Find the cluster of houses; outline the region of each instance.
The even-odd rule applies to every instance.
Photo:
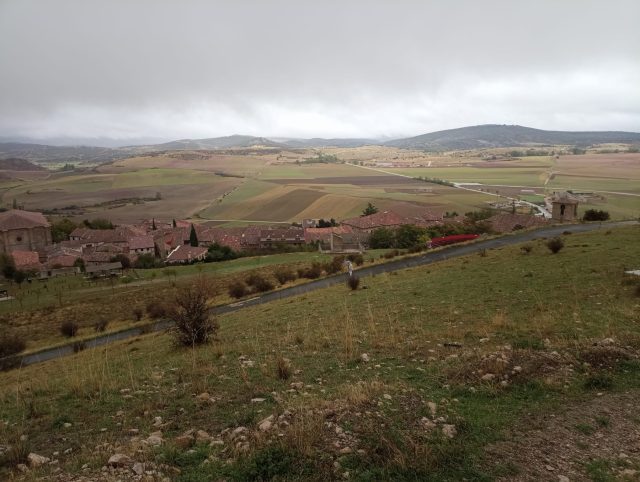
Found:
[[[152,220],[132,225],[117,226],[112,229],[98,229],[78,228],[70,233],[69,240],[53,244],[50,223],[41,213],[18,210],[11,210],[0,213],[0,252],[12,255],[18,270],[37,272],[41,278],[78,272],[81,264],[90,275],[111,272],[122,268],[123,256],[133,263],[141,256],[151,256],[168,264],[181,264],[204,260],[212,243],[227,246],[236,251],[257,251],[278,246],[299,246],[312,243],[322,250],[332,252],[359,252],[366,248],[370,233],[380,228],[394,229],[404,225],[414,225],[426,228],[459,221],[462,219],[443,219],[442,215],[426,212],[417,216],[404,216],[392,211],[383,211],[367,216],[361,216],[343,220],[337,227],[317,227],[317,220],[304,219],[302,226],[268,227],[257,225],[225,228],[182,221],[163,222]],[[544,219],[531,215],[502,213],[487,219],[495,232],[508,232],[519,229],[536,227],[547,223]],[[559,220],[575,220],[577,203],[565,194],[558,196],[553,208]],[[196,233],[197,243],[192,242],[192,230]]]

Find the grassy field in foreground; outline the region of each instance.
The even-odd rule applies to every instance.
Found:
[[[625,278],[623,271],[639,260],[638,226],[564,237],[564,249],[552,255],[542,241],[529,243],[530,253],[513,246],[419,268],[363,279],[359,291],[338,286],[221,316],[218,342],[194,349],[176,348],[167,334],[153,334],[48,363],[0,374],[0,440],[7,440],[0,476],[30,479],[41,477],[68,480],[81,476],[91,480],[131,479],[133,462],[143,463],[154,477],[161,473],[173,480],[491,480],[531,474],[531,468],[502,457],[485,457],[485,450],[525,423],[536,427],[535,418],[561,412],[602,396],[603,401],[621,391],[640,392],[640,300],[636,281]],[[572,434],[567,447],[550,447],[571,457],[598,443],[609,419],[564,427]],[[613,478],[622,470],[603,455],[596,465],[575,465],[584,480],[591,474]],[[31,451],[57,460],[25,475],[12,468]],[[132,457],[121,469],[103,468],[116,452]],[[206,431],[194,439],[189,429]],[[640,463],[630,451],[629,464]],[[535,479],[547,479],[546,470]]]
[[[122,278],[93,281],[87,280],[81,276],[54,278],[43,282],[35,281],[30,284],[5,286],[14,300],[0,302],[0,333],[18,335],[25,340],[29,351],[69,341],[59,332],[62,322],[73,322],[79,326],[78,337],[89,338],[96,335],[94,325],[107,321],[107,332],[116,331],[136,325],[135,309],[143,311],[142,323],[150,321],[145,309],[148,305],[161,303],[172,296],[176,287],[199,275],[211,277],[216,293],[215,304],[223,304],[233,301],[226,291],[233,281],[246,278],[249,274],[260,274],[279,286],[273,276],[274,271],[280,267],[286,267],[295,271],[314,262],[325,263],[331,260],[333,256],[313,251],[248,257],[217,263],[200,263],[191,265],[142,270],[128,270]],[[367,262],[380,262],[380,255],[388,250],[371,250],[364,255]],[[309,281],[301,279],[294,283]]]

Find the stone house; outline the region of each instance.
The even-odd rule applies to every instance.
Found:
[[[52,242],[51,225],[41,213],[18,210],[10,210],[5,212],[0,213],[0,252],[5,253],[10,253],[14,251],[36,251],[43,254],[45,250]]]

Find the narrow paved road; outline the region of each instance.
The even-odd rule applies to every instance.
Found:
[[[624,221],[624,222],[569,225],[560,225],[479,241],[469,244],[457,245],[386,263],[362,268],[355,271],[360,278],[429,264],[478,252],[485,249],[491,249],[559,235],[566,231],[573,233],[580,233],[628,225],[637,225],[638,221]],[[347,274],[339,274],[298,285],[267,293],[255,298],[213,308],[212,312],[216,314],[223,314],[237,311],[245,308],[299,295],[345,282]],[[75,353],[73,344],[63,346],[45,350],[15,358],[12,367],[23,366],[50,360]],[[141,335],[144,331],[140,328],[133,328],[116,333],[100,336],[84,342],[84,348],[90,348]],[[171,321],[160,321],[152,328],[156,331],[165,329],[171,326]],[[0,367],[4,366],[0,360]]]

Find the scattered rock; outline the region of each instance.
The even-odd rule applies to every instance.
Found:
[[[495,377],[495,375],[491,373],[487,373],[481,377],[481,380],[486,381],[490,381],[494,379]]]
[[[429,401],[428,403],[427,401],[427,405],[430,411],[432,417],[435,417],[437,410],[437,404],[434,402]]]
[[[442,430],[443,435],[449,438],[453,438],[457,435],[457,431],[455,425],[449,424],[444,424],[443,423]]]
[[[265,401],[267,399],[263,398],[252,398],[251,401],[251,403],[261,403]]]
[[[203,392],[196,396],[197,401],[203,403],[211,402],[212,400],[212,398],[208,392]]]
[[[274,415],[271,415],[259,422],[258,427],[260,431],[267,431],[271,429],[273,425]]]
[[[186,449],[190,447],[194,444],[195,440],[194,436],[190,434],[184,434],[177,437],[176,437],[174,441],[177,446],[183,449]]]
[[[162,432],[158,431],[157,432],[153,432],[146,440],[148,444],[153,446],[157,446],[161,445],[164,441],[162,436]]]
[[[292,388],[296,390],[300,390],[304,388],[304,383],[302,382],[293,382],[290,384],[291,388]]]
[[[42,456],[38,454],[34,453],[29,453],[27,457],[28,462],[30,467],[39,467],[49,462],[50,458]]]
[[[25,473],[29,471],[29,469],[27,465],[21,463],[16,466],[17,469],[22,472]]]
[[[561,475],[559,475],[558,478],[558,482],[570,482],[570,480],[567,476]]]
[[[248,429],[247,428],[243,426],[239,426],[232,431],[231,436],[232,439],[235,439],[243,435],[248,432]]]
[[[124,454],[116,453],[110,457],[108,461],[108,465],[114,467],[125,467],[130,465],[134,462],[131,458]]]
[[[157,415],[154,419],[153,425],[154,427],[158,427],[162,425],[162,417],[158,416]]]
[[[349,447],[345,447],[341,449],[340,449],[339,453],[343,455],[351,454],[354,451]]]
[[[133,465],[132,469],[134,473],[140,476],[144,474],[145,469],[145,465],[143,463],[137,462]]]
[[[386,400],[391,400],[392,398],[393,397],[389,394],[383,394],[383,398]]]
[[[370,358],[368,354],[366,353],[362,353],[364,354],[361,354],[360,358],[362,362],[366,362],[365,363],[370,361]]]
[[[212,437],[205,431],[201,430],[198,430],[195,436],[197,444],[198,443],[210,442]]]

